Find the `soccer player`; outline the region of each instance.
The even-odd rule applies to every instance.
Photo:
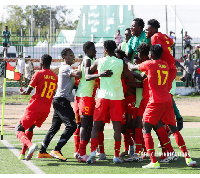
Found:
[[[118,49],[124,51],[126,54],[128,42],[129,40],[132,36],[130,28],[126,28],[124,35],[124,37],[125,41],[119,44]]]
[[[18,56],[18,59],[16,61],[16,70],[20,72],[21,74],[19,82],[21,92],[23,89],[22,90],[23,83],[22,82],[24,77],[25,69],[25,59],[23,57],[21,51]]]
[[[128,48],[126,52],[127,57],[132,63],[134,57],[137,53],[137,47],[143,42],[148,43],[146,44],[150,44],[150,39],[147,39],[145,33],[144,29],[143,31],[144,26],[144,22],[143,19],[139,18],[137,18],[133,20],[130,28],[131,30],[132,37],[131,38],[128,42],[128,44],[127,48]]]
[[[145,30],[146,36],[147,39],[151,39],[151,45],[160,44],[163,49],[163,53],[161,57],[161,60],[166,61],[169,67],[169,72],[168,81],[169,85],[168,86],[168,90],[170,91],[172,87],[172,83],[176,76],[177,72],[177,70],[175,64],[175,60],[173,56],[171,54],[171,46],[174,44],[173,39],[169,38],[166,34],[162,34],[161,32],[158,32],[158,28],[160,28],[160,24],[156,19],[152,19],[148,21],[147,26]]]
[[[136,95],[136,87],[142,87],[142,83],[140,82],[135,82],[135,79],[130,71],[128,70],[127,65],[124,65],[124,69],[123,73],[122,82],[123,90],[125,98],[126,99],[122,100],[123,115],[122,128],[122,132],[124,140],[124,146],[125,150],[120,154],[120,157],[122,157],[129,154],[129,156],[132,156],[134,152],[134,143],[132,139],[134,139],[133,127],[134,123],[133,124],[134,120],[132,119],[136,117],[134,116],[137,112],[137,108],[135,107]],[[117,58],[122,59],[125,57],[126,57],[125,52],[121,50],[116,50],[115,53],[117,57]]]
[[[61,55],[64,60],[65,64],[61,65],[59,69],[58,78],[58,88],[55,95],[53,99],[53,104],[54,112],[52,120],[52,124],[43,141],[41,145],[41,147],[37,156],[37,158],[49,158],[53,157],[58,159],[62,161],[66,161],[66,158],[62,155],[61,151],[62,147],[66,144],[71,137],[75,131],[77,127],[75,122],[74,121],[75,115],[71,106],[71,102],[75,101],[74,100],[74,96],[72,93],[73,87],[74,89],[75,77],[80,78],[81,76],[79,71],[76,71],[72,69],[71,65],[74,64],[75,58],[73,51],[69,48],[65,48],[61,51]],[[50,154],[47,153],[46,150],[49,144],[53,138],[55,134],[59,131],[60,127],[63,122],[65,124],[65,128],[57,144]]]
[[[143,114],[149,99],[148,81],[147,80],[145,73],[139,74],[135,72],[134,71],[134,76],[137,78],[139,75],[139,80],[143,81],[143,88],[142,95],[142,99],[140,103],[139,107],[134,118],[135,122],[133,126],[133,128],[135,132],[135,145],[136,147],[134,155],[126,160],[124,161],[143,161],[141,154],[142,149],[143,145],[143,140],[142,127],[143,129],[142,118]],[[150,50],[150,46],[148,44],[144,43],[143,43],[137,47],[139,61],[141,63],[149,59],[148,55]]]
[[[10,30],[9,32],[8,30],[8,26],[5,26],[5,31],[2,31],[3,43],[3,50],[2,54],[4,58],[7,58],[7,49],[10,45],[9,44],[9,40],[11,36]]]
[[[115,151],[115,155],[113,159],[113,163],[122,163],[122,161],[119,157],[120,148],[121,144],[121,133],[122,111],[122,104],[121,102],[124,97],[121,79],[121,77],[123,70],[123,61],[115,57],[115,53],[114,52],[117,47],[115,42],[111,40],[104,41],[104,57],[96,60],[91,67],[91,72],[97,68],[98,72],[101,72],[107,69],[112,70],[113,74],[111,77],[100,77],[100,88],[98,92],[97,99],[95,107],[93,119],[94,119],[94,124],[92,129],[91,138],[91,153],[88,159],[87,158],[87,163],[94,163],[96,155],[95,151],[98,145],[98,135],[102,124],[105,119],[105,117],[108,110],[113,124],[114,131],[115,147],[114,146]]]
[[[149,56],[151,60],[146,61],[137,66],[133,66],[130,62],[128,64],[130,69],[138,69],[142,71],[147,75],[149,87],[149,91],[150,97],[143,116],[144,124],[143,128],[143,132],[145,143],[145,145],[151,160],[150,164],[142,167],[145,168],[151,168],[156,169],[160,168],[160,165],[156,158],[155,154],[153,138],[152,139],[151,132],[152,128],[157,125],[160,119],[161,119],[163,123],[166,123],[173,134],[176,142],[179,147],[184,154],[187,166],[195,166],[196,162],[191,159],[189,155],[183,138],[180,133],[177,129],[176,124],[174,112],[170,95],[167,87],[168,83],[168,78],[169,68],[166,62],[160,59],[163,52],[163,48],[159,45],[153,45],[150,50],[150,54]],[[169,153],[168,159],[172,161],[172,160],[177,159],[177,157],[170,143],[166,130],[162,127],[156,130],[160,140],[167,149]]]
[[[77,128],[75,132],[74,131],[74,136],[75,150],[74,157],[77,159],[79,155],[80,139],[80,135],[81,119],[79,113],[75,113],[75,118],[77,126]],[[75,78],[75,82],[74,85],[76,86],[76,90],[74,91],[77,91],[80,80],[81,79]],[[81,62],[78,66],[78,70],[81,71]],[[79,55],[78,57],[80,58],[81,56]]]
[[[80,156],[78,157],[78,161],[81,162],[86,162],[88,155],[86,155],[86,147],[89,141],[91,136],[91,132],[93,124],[93,115],[95,103],[95,99],[93,95],[93,91],[95,83],[95,79],[101,76],[107,76],[107,71],[103,71],[102,73],[90,75],[91,74],[90,67],[93,63],[95,60],[96,53],[96,49],[94,43],[89,41],[87,41],[83,46],[83,50],[85,54],[85,56],[81,64],[81,67],[82,77],[79,84],[78,89],[77,88],[74,104],[74,111],[76,115],[80,115],[81,120],[80,137],[80,145],[79,152]],[[87,74],[87,79],[86,77]]]
[[[132,37],[129,41],[128,44],[127,57],[132,63],[136,60],[137,62],[137,55],[138,53],[137,48],[140,44],[145,43],[150,45],[150,39],[147,39],[146,36],[144,29],[144,23],[143,19],[139,18],[137,18],[132,21],[131,28],[130,27],[131,31]],[[136,88],[136,102],[135,107],[138,108],[139,108],[141,100],[142,100],[142,95],[143,89],[141,88]],[[136,120],[137,119],[133,119],[134,123]],[[138,73],[140,73],[140,71],[135,71]],[[140,82],[137,79],[135,80],[138,82]]]
[[[42,70],[39,71],[34,74],[29,85],[26,90],[25,90],[19,93],[22,95],[29,95],[34,88],[35,88],[35,93],[34,93],[24,114],[17,124],[15,128],[15,132],[16,136],[23,145],[22,151],[20,153],[19,159],[24,159],[29,160],[31,159],[34,152],[38,147],[36,144],[31,142],[31,141],[33,134],[33,130],[35,126],[40,127],[41,127],[42,123],[45,121],[49,114],[52,100],[53,98],[54,92],[57,88],[57,83],[58,79],[55,73],[54,73],[50,70],[50,66],[52,59],[52,57],[47,54],[44,54],[41,58],[41,62]],[[27,154],[25,158],[25,153],[27,148],[29,148],[28,154]]]

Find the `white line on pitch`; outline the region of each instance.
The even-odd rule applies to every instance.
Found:
[[[24,164],[36,174],[45,174],[43,171],[29,160],[30,161],[22,160],[21,160]],[[1,140],[1,142],[15,155],[18,159],[18,157],[20,153],[15,147],[6,140]]]

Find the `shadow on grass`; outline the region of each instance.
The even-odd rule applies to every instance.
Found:
[[[84,166],[101,167],[107,166],[112,167],[118,167],[135,168],[143,168],[141,167],[150,163],[150,159],[146,159],[142,162],[124,162],[121,164],[114,164],[112,160],[113,159],[107,159],[109,160],[97,161],[96,163],[92,164],[80,163],[74,164],[72,165],[79,166]],[[168,163],[160,163],[161,169],[173,169],[188,170],[192,168],[192,170],[200,171],[200,165],[199,167],[200,158],[192,158],[193,160],[197,162],[197,165],[194,167],[189,167],[186,165],[185,158],[182,157],[177,160],[172,161],[174,162]]]

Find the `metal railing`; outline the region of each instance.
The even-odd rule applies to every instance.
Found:
[[[83,49],[83,45],[85,41],[92,41],[95,43],[97,51],[97,57],[99,57],[103,56],[103,42],[106,40],[114,40],[114,38],[112,37],[96,37],[93,35],[86,37],[76,37],[76,39],[75,39],[71,36],[11,36],[10,41],[10,48],[8,48],[8,57],[17,57],[18,53],[22,52],[24,56],[31,56],[31,58],[37,59],[41,57],[44,53],[50,54],[54,59],[59,59],[61,58],[60,54],[62,49],[66,47],[70,47],[74,52],[76,57],[80,54],[84,55]],[[175,45],[175,57],[176,59],[180,59],[182,55],[182,45],[181,38]],[[192,48],[191,52],[194,52],[196,44],[200,44],[200,38],[193,38],[192,42],[191,43]],[[0,38],[0,42],[2,45],[3,41],[3,39],[1,36]],[[2,51],[3,51],[0,47],[0,57],[2,57]]]

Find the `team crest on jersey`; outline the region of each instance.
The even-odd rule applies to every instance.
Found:
[[[157,65],[161,68],[166,68],[166,65],[163,65],[159,64]]]
[[[49,79],[56,80],[54,76],[44,75],[44,79]]]

